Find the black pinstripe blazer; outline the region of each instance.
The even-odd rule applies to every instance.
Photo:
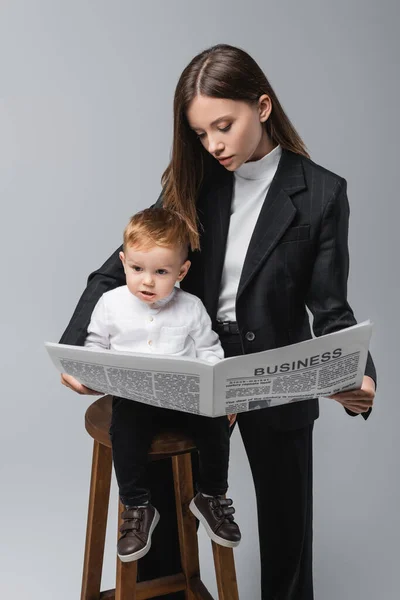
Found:
[[[251,353],[296,343],[311,338],[311,331],[306,306],[313,315],[313,332],[318,336],[336,331],[355,324],[356,320],[347,300],[347,282],[349,266],[348,245],[348,229],[349,209],[344,179],[302,156],[283,150],[277,171],[265,199],[247,251],[237,293],[236,312],[244,353]],[[216,162],[215,166],[203,185],[198,198],[198,214],[202,226],[201,239],[201,252],[191,253],[192,266],[180,287],[201,297],[215,325],[219,292],[229,225],[234,175]],[[88,284],[61,339],[60,343],[82,345],[93,308],[102,293],[125,283],[125,276],[118,256],[120,247],[101,267],[89,276]],[[265,409],[262,416],[273,426],[286,429],[304,426],[318,417],[318,399]],[[370,354],[365,372],[376,381],[376,372]],[[252,331],[254,340],[247,340],[246,333]],[[163,203],[161,195],[156,204]]]

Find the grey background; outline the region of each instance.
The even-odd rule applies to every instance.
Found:
[[[317,600],[398,599],[399,529],[399,402],[397,397],[398,341],[398,218],[398,12],[393,1],[336,0],[330,1],[165,2],[4,0],[0,4],[0,169],[2,286],[1,299],[1,524],[1,595],[8,598],[63,600],[79,598],[91,456],[91,438],[84,432],[83,415],[92,398],[79,397],[63,387],[43,348],[43,340],[58,340],[85,285],[86,277],[118,246],[129,215],[152,203],[159,194],[161,173],[170,159],[173,93],[179,75],[194,54],[214,43],[228,42],[248,50],[265,71],[283,105],[308,146],[314,160],[346,178],[351,206],[349,298],[359,321],[370,317],[376,325],[371,346],[380,378],[375,410],[368,422],[348,417],[337,403],[324,399],[315,429],[315,584]],[[244,600],[259,600],[259,572],[254,491],[238,431],[233,436],[230,481],[244,540],[235,553],[240,594]],[[114,587],[117,497],[114,483],[102,589]],[[210,544],[201,531],[200,537],[203,580],[216,594]]]

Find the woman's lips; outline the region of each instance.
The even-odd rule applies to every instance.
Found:
[[[230,156],[230,157],[223,158],[219,158],[217,159],[220,163],[220,164],[224,165],[228,164],[232,161],[233,157],[234,156]]]

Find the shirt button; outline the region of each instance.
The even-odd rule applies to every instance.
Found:
[[[150,321],[148,322],[153,322],[154,319],[151,315],[148,320]]]
[[[253,341],[255,339],[255,335],[254,332],[250,331],[249,331],[245,334],[245,338],[249,341]]]
[[[153,345],[152,344],[152,340],[149,340],[148,343],[149,346]]]

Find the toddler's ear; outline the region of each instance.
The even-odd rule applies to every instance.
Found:
[[[179,282],[181,282],[183,280],[187,273],[191,265],[191,262],[188,260],[186,260],[181,267],[179,273],[177,280]]]
[[[124,269],[125,275],[126,273],[126,261],[125,256],[123,251],[120,251],[119,253],[119,257],[122,263]]]

